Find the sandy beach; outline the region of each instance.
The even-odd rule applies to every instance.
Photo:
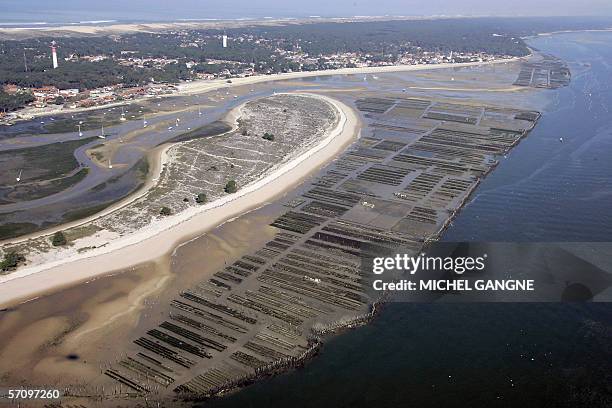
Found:
[[[263,205],[297,185],[306,177],[331,160],[357,137],[359,129],[359,120],[357,114],[345,104],[325,96],[311,95],[332,104],[339,111],[339,120],[337,125],[321,143],[290,161],[278,167],[267,176],[257,180],[233,194],[199,207],[193,207],[174,216],[152,223],[138,232],[115,240],[107,245],[83,254],[57,260],[48,264],[22,268],[10,274],[0,277],[0,305],[8,305],[27,300],[47,290],[63,287],[147,262],[169,253],[179,244],[199,236],[231,219]],[[163,159],[159,159],[159,170],[162,166]]]
[[[193,81],[188,83],[184,83],[179,86],[179,94],[188,94],[197,93],[214,90],[230,86],[235,86],[246,85],[264,82],[268,82],[310,77],[337,75],[347,75],[370,74],[397,72],[406,72],[439,69],[456,68],[477,66],[493,64],[510,63],[520,60],[521,58],[516,57],[507,59],[482,62],[456,63],[426,64],[418,65],[396,65],[373,67],[341,68],[341,69],[300,72],[284,73],[268,75],[260,75],[249,77],[233,79],[230,85],[224,80],[209,80]]]

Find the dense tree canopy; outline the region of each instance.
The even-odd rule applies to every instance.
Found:
[[[9,112],[18,109],[23,106],[33,101],[34,99],[33,95],[29,92],[22,92],[12,95],[4,92],[0,90],[0,112]]]
[[[162,82],[175,82],[192,78],[199,73],[219,74],[227,70],[231,73],[238,73],[240,68],[251,67],[261,73],[269,73],[330,68],[322,56],[340,52],[357,52],[369,55],[369,60],[393,62],[401,53],[430,51],[449,52],[482,52],[490,54],[520,56],[530,52],[521,37],[537,33],[559,30],[608,27],[611,23],[610,19],[595,18],[578,20],[570,18],[460,18],[452,19],[373,21],[345,23],[326,22],[322,23],[278,25],[256,25],[226,30],[231,39],[229,48],[222,48],[221,30],[188,30],[153,33],[138,33],[97,37],[93,36],[52,38],[43,37],[20,40],[0,41],[0,85],[10,83],[25,87],[39,87],[43,85],[53,85],[61,89],[75,88],[89,89],[122,83],[128,86],[145,84],[151,81]],[[145,62],[143,67],[128,67],[120,64],[118,59],[135,58],[164,58],[173,62],[160,66]],[[25,95],[8,97],[0,92],[0,109],[9,110],[24,103],[31,96]],[[284,55],[282,51],[303,51],[316,60],[302,66]],[[51,69],[50,43],[56,39],[61,64],[58,69]],[[102,55],[108,58],[97,62],[84,61],[78,57]],[[194,61],[196,65],[188,69],[186,63]]]

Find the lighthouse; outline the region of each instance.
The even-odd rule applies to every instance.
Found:
[[[227,48],[227,42],[228,38],[226,34],[223,34],[222,39],[222,44],[223,48]]]
[[[58,62],[56,46],[55,47],[56,42],[54,41],[52,41],[51,46],[52,58],[53,68],[56,69],[58,68]]]

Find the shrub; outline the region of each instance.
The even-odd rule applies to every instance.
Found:
[[[171,215],[172,213],[171,209],[167,207],[163,206],[160,211],[160,215],[165,216]]]
[[[233,193],[237,192],[238,189],[236,181],[232,180],[228,181],[224,189],[225,192],[228,193]]]
[[[199,193],[196,197],[195,199],[196,203],[201,204],[207,202],[207,195],[204,193]]]
[[[18,253],[14,251],[6,252],[3,259],[0,263],[0,271],[6,271],[11,270],[16,268],[20,263],[25,262],[25,257]]]
[[[274,141],[274,135],[267,132],[262,136],[263,139],[271,141]]]
[[[67,244],[67,241],[65,236],[63,232],[61,231],[57,231],[52,237],[52,245],[55,246],[63,246]]]

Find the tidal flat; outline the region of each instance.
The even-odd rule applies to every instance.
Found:
[[[388,74],[307,80],[307,91],[328,94],[355,108],[362,121],[361,138],[342,155],[279,200],[229,222],[217,230],[180,246],[174,253],[151,264],[64,290],[88,287],[99,296],[94,300],[76,296],[69,309],[78,314],[67,318],[47,303],[54,293],[4,311],[11,334],[0,348],[10,351],[18,335],[40,323],[52,344],[29,344],[30,352],[21,354],[21,363],[7,373],[8,382],[30,377],[44,361],[44,372],[59,372],[69,364],[93,366],[72,382],[65,378],[59,381],[71,390],[75,403],[87,395],[104,399],[109,407],[119,399],[125,404],[137,403],[137,396],[146,393],[162,400],[178,395],[202,398],[250,381],[284,360],[289,367],[331,330],[367,320],[375,299],[366,299],[360,292],[360,279],[357,266],[360,246],[367,241],[384,246],[395,242],[412,243],[416,252],[425,238],[438,237],[496,163],[535,126],[544,91],[532,89],[508,90],[510,105],[499,95],[494,99],[480,89],[487,86],[472,69],[448,71],[444,90],[410,90],[405,81],[418,81],[422,88],[438,88],[430,85],[431,78],[414,78],[407,74]],[[498,80],[491,74],[492,87],[508,86],[509,73]],[[106,318],[95,319],[93,310],[108,302]],[[80,333],[88,333],[87,346],[77,343]],[[470,78],[474,78],[473,90],[465,91]],[[111,347],[104,338],[117,339]],[[441,70],[434,81],[443,81]],[[292,80],[291,90],[300,90]],[[114,319],[107,317],[120,308]],[[382,90],[375,89],[380,80]]]

